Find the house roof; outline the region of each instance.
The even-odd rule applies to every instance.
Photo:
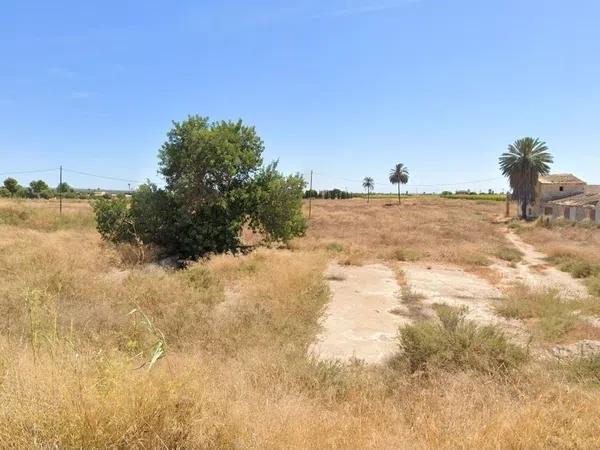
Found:
[[[552,201],[547,203],[554,205],[567,206],[593,206],[597,205],[600,201],[600,193],[595,194],[580,194],[571,196],[557,200]]]
[[[585,193],[588,194],[600,194],[600,185],[586,185],[585,189]]]
[[[539,182],[543,184],[584,184],[586,183],[573,175],[573,174],[566,173],[562,174],[552,174],[541,176],[539,178]]]

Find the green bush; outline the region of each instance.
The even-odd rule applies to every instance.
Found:
[[[244,126],[241,121],[209,123],[208,117],[191,116],[183,122],[175,123],[159,153],[159,166],[166,183],[164,189],[148,183],[133,194],[130,205],[124,200],[109,199],[97,202],[95,208],[99,231],[104,238],[116,242],[139,240],[146,244],[154,244],[162,248],[165,253],[187,259],[195,259],[211,253],[236,252],[241,249],[241,230],[247,224],[262,231],[268,240],[287,241],[303,233],[306,225],[301,211],[304,181],[300,176],[283,177],[276,169],[276,163],[261,169],[264,145],[253,127]]]
[[[436,309],[440,322],[423,321],[400,329],[400,353],[391,361],[392,367],[406,369],[411,373],[426,371],[437,369],[453,371],[458,370],[473,370],[491,374],[506,372],[519,366],[526,360],[526,351],[522,348],[512,344],[500,330],[493,326],[479,326],[473,322],[465,319],[466,309],[456,309],[440,304]]]
[[[92,203],[96,218],[96,226],[98,231],[104,239],[113,242],[132,242],[135,237],[133,222],[128,200],[124,197],[107,198],[101,198]]]
[[[282,241],[286,242],[297,236],[303,235],[306,229],[307,224],[302,212],[302,200],[305,183],[302,177],[298,175],[294,175],[286,177],[277,171],[277,163],[273,163],[260,171],[254,179],[255,192],[253,193],[254,203],[250,212],[251,218],[251,224],[254,229],[263,232],[269,241]]]

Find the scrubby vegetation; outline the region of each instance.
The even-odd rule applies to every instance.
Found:
[[[600,299],[594,298],[575,300],[564,300],[556,290],[540,291],[533,291],[525,286],[520,286],[510,291],[507,296],[496,308],[499,314],[505,317],[513,319],[530,320],[537,337],[542,340],[555,342],[559,340],[569,339],[570,334],[577,338],[580,330],[590,329],[590,337],[600,337],[600,330],[596,331],[581,315],[596,315],[600,313]]]
[[[38,202],[0,201],[0,217],[24,216],[0,223],[0,448],[539,448],[593,448],[597,445],[600,404],[596,359],[585,358],[559,364],[538,362],[494,328],[473,326],[454,310],[437,310],[441,321],[416,323],[398,348],[397,365],[373,366],[314,361],[307,351],[316,334],[329,291],[323,273],[329,260],[357,253],[365,261],[381,258],[390,264],[400,264],[387,253],[389,245],[418,251],[424,263],[453,261],[467,267],[463,254],[493,256],[503,241],[483,218],[495,214],[494,205],[477,205],[477,213],[465,216],[460,201],[423,200],[423,210],[412,216],[399,214],[372,199],[367,213],[364,202],[341,212],[335,207],[316,201],[315,219],[307,236],[291,242],[287,249],[260,249],[244,256],[221,255],[193,263],[183,270],[164,269],[154,264],[130,265],[125,244],[109,245],[95,232],[93,211],[87,202],[67,202],[60,220],[57,208],[40,208]],[[423,225],[429,234],[420,235],[417,225],[434,214],[434,223]],[[405,292],[417,304],[418,296]]]
[[[473,370],[489,374],[502,374],[519,367],[526,359],[526,351],[510,342],[504,334],[493,326],[479,326],[473,322],[465,319],[466,310],[453,308],[445,305],[438,305],[436,311],[440,322],[422,321],[414,325],[406,326],[400,330],[400,353],[391,363],[393,368],[407,369],[410,373],[437,370],[453,371],[458,370]]]

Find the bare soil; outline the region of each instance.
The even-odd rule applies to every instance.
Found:
[[[393,271],[384,265],[376,264],[361,266],[343,266],[332,263],[325,274],[330,283],[331,299],[322,322],[322,331],[318,336],[316,344],[312,347],[311,352],[320,358],[348,361],[355,359],[370,363],[380,363],[393,354],[397,349],[396,337],[399,326],[411,322],[403,313],[408,314],[408,310],[401,302],[401,292]]]

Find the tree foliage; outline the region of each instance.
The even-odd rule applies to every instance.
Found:
[[[3,183],[4,187],[12,196],[16,196],[20,189],[22,189],[17,180],[13,178],[10,177],[5,179]]]
[[[400,205],[401,199],[400,192],[400,188],[401,184],[406,184],[409,179],[409,174],[407,166],[406,168],[403,163],[399,163],[390,171],[389,178],[390,183],[397,185],[398,191],[398,202]]]
[[[301,235],[305,232],[307,224],[302,213],[302,200],[305,181],[300,175],[291,175],[286,177],[277,170],[277,163],[273,163],[260,171],[255,178],[254,204],[251,210],[252,225],[256,230],[260,230],[271,241],[288,241],[297,236]]]
[[[367,197],[368,203],[370,200],[370,195],[372,191],[374,188],[374,181],[372,177],[365,177],[363,180],[362,186],[367,190]]]
[[[508,151],[502,154],[499,160],[500,168],[503,175],[509,178],[509,182],[513,193],[513,197],[519,201],[521,205],[521,215],[525,220],[527,217],[527,205],[535,203],[535,189],[539,176],[550,173],[550,165],[553,161],[553,157],[548,151],[546,143],[537,138],[526,137],[516,141],[508,146]]]
[[[197,258],[211,253],[236,252],[242,247],[241,230],[247,224],[262,231],[267,239],[287,241],[304,232],[305,224],[301,211],[304,181],[299,175],[286,177],[277,171],[275,163],[262,168],[264,145],[254,128],[246,126],[241,122],[224,121],[211,123],[207,117],[191,116],[181,122],[175,122],[159,152],[159,166],[166,183],[163,189],[148,182],[132,195],[131,201],[125,212],[120,200],[97,203],[96,211],[99,230],[103,237],[115,242],[130,240],[134,237],[146,243],[157,244],[168,253],[184,258]]]

